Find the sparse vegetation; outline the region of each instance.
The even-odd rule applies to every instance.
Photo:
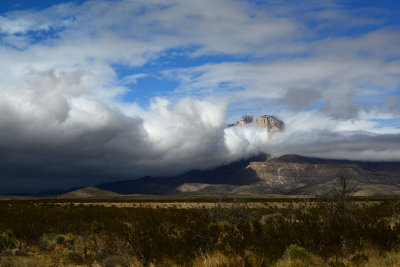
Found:
[[[250,208],[246,203],[236,199],[229,203],[216,202],[209,208],[196,207],[181,209],[175,207],[163,208],[138,208],[94,205],[79,205],[34,201],[0,201],[0,240],[1,266],[26,266],[24,262],[30,262],[29,265],[46,266],[86,265],[101,266],[145,266],[149,265],[164,266],[311,266],[369,266],[378,266],[378,262],[392,261],[392,265],[400,264],[400,255],[398,251],[400,243],[400,225],[397,212],[400,208],[400,200],[383,200],[370,205],[353,205],[351,199],[346,197],[345,208],[339,201],[328,199],[312,205],[302,200],[296,203],[286,200],[286,205],[265,205],[265,207]]]

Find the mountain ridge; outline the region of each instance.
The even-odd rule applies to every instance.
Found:
[[[205,193],[230,194],[244,193],[257,194],[305,194],[311,192],[315,189],[321,194],[326,194],[331,188],[319,188],[323,184],[334,181],[338,171],[350,179],[356,179],[366,186],[374,185],[378,186],[394,187],[389,190],[395,192],[400,186],[400,162],[369,162],[315,158],[296,155],[284,155],[280,157],[273,157],[263,154],[255,157],[204,171],[194,170],[181,175],[168,177],[146,177],[135,180],[130,180],[99,184],[99,188],[123,194],[182,194]]]
[[[110,198],[132,194],[158,195],[201,194],[269,194],[292,195],[321,195],[328,194],[339,171],[350,179],[357,180],[360,185],[359,195],[400,195],[400,162],[385,162],[359,161],[339,159],[327,159],[290,154],[276,157],[262,153],[258,155],[208,170],[192,170],[179,175],[171,176],[150,177],[148,176],[133,180],[126,180],[92,185],[96,188],[75,187],[68,189],[46,191],[35,194],[19,194],[15,197],[49,197],[58,195],[62,198]]]

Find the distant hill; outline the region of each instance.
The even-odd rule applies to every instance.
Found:
[[[96,198],[109,198],[116,197],[120,196],[120,194],[106,190],[104,190],[94,187],[87,187],[85,188],[84,188],[73,191],[59,195],[59,198],[68,199],[77,199]]]
[[[211,170],[199,171],[191,171],[181,175],[169,177],[146,177],[136,180],[131,180],[100,184],[96,187],[124,194],[197,194],[202,193],[207,194],[211,193],[216,194],[288,194],[322,195],[329,193],[338,171],[350,179],[357,180],[360,185],[360,190],[357,194],[374,195],[396,195],[400,193],[400,162],[368,162],[314,158],[295,155],[287,155],[279,157],[270,157],[265,154],[260,156],[222,166]]]

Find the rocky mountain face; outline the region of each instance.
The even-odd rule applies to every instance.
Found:
[[[275,128],[281,131],[285,130],[284,129],[284,123],[280,120],[272,116],[268,115],[265,115],[260,117],[255,120],[254,125],[267,128],[269,132]]]
[[[239,121],[235,122],[232,126],[242,126],[246,125],[251,124],[254,122],[254,116],[246,115],[242,117],[241,117]]]
[[[246,115],[245,115],[238,121],[232,124],[228,125],[229,127],[238,126],[253,125],[259,127],[267,128],[269,133],[270,132],[274,130],[283,131],[284,129],[284,123],[280,120],[273,116],[269,115],[264,115],[254,120],[254,116]]]
[[[360,187],[358,195],[391,195],[400,194],[400,162],[364,162],[340,160],[333,160],[305,157],[294,155],[287,155],[279,157],[270,157],[266,155],[262,155],[250,159],[233,163],[210,170],[202,171],[192,171],[182,175],[171,177],[147,177],[136,180],[132,180],[103,184],[97,187],[124,194],[246,194],[294,194],[321,195],[329,193],[335,181],[336,175],[340,172],[354,182],[356,180]]]

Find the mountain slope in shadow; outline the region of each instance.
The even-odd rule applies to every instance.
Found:
[[[400,162],[367,162],[343,160],[336,160],[306,157],[297,155],[286,155],[279,157],[272,157],[262,154],[262,155],[205,171],[195,170],[181,175],[169,177],[144,177],[137,180],[131,180],[100,184],[96,187],[123,194],[190,194],[194,193],[237,194],[261,194],[265,193],[282,194],[325,194],[332,188],[328,185],[334,181],[338,172],[340,172],[347,177],[358,181],[369,188],[363,191],[373,194],[374,185],[379,192],[398,192],[400,181]]]
[[[115,192],[122,194],[160,194],[173,193],[173,190],[186,183],[195,184],[200,184],[219,185],[223,184],[237,186],[253,184],[259,181],[255,171],[246,167],[253,161],[258,160],[265,160],[266,156],[263,155],[249,159],[225,165],[211,170],[206,170],[202,171],[198,170],[193,170],[181,175],[169,177],[145,177],[135,180],[128,180],[109,183],[105,183],[95,186],[98,188]]]

